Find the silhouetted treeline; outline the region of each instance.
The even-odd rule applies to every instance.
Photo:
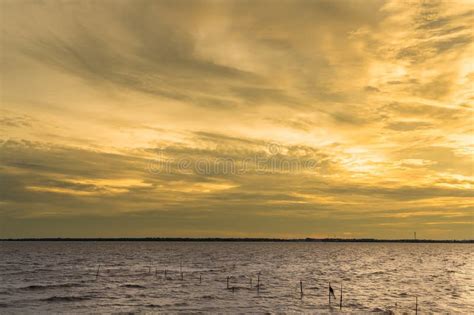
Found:
[[[146,237],[144,238],[18,238],[0,239],[0,241],[83,241],[81,242],[90,241],[94,242],[99,241],[138,241],[145,242],[143,241],[166,242],[345,242],[364,243],[368,242],[383,243],[474,243],[474,240],[449,240],[411,239],[395,239],[391,240],[367,238],[348,239],[334,238],[320,238],[289,239],[269,238],[201,238],[157,237]]]

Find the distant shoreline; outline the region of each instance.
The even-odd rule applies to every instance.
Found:
[[[355,239],[325,238],[318,239],[316,238],[290,239],[268,238],[186,238],[164,237],[153,237],[131,238],[122,238],[119,237],[115,238],[12,238],[0,239],[0,242],[23,241],[52,241],[97,242],[105,241],[109,242],[113,241],[148,242],[310,242],[333,243],[414,243],[466,243],[473,244],[474,240],[439,240],[421,239],[417,240],[413,239],[373,239],[369,238]]]

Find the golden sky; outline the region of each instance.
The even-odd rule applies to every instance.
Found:
[[[218,1],[150,0],[46,1],[4,0],[0,2],[1,183],[0,237],[169,236],[214,237],[350,237],[411,238],[415,230],[420,238],[449,239],[473,239],[473,39],[473,1],[388,1],[336,0]],[[230,161],[233,169],[222,167],[221,161]]]

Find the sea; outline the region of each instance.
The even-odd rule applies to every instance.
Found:
[[[366,313],[397,314],[456,313],[463,314],[474,313],[474,244],[390,243],[256,242],[179,242],[125,241],[1,241],[0,246],[0,314],[103,313],[310,313],[321,314]]]

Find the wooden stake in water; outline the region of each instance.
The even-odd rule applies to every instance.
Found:
[[[257,282],[257,291],[259,294],[260,288],[260,272],[258,273]]]
[[[97,269],[96,276],[96,281],[98,278],[101,265],[99,265]]]
[[[415,310],[415,314],[417,315],[418,313],[418,306],[417,297],[415,297],[416,301]]]
[[[342,284],[341,282],[340,293],[340,310],[342,310]]]
[[[183,280],[182,263],[181,261],[180,266],[181,281],[182,280]]]
[[[167,280],[167,271],[165,268],[164,273],[164,280]]]
[[[229,289],[229,277],[228,275],[226,281],[227,279],[227,283],[226,288]]]
[[[253,285],[253,283],[251,282],[253,282],[251,277],[250,280],[250,289],[252,289]]]
[[[330,290],[331,286],[330,285],[330,281],[329,283],[328,292],[329,302],[329,306],[331,306],[331,294]]]
[[[201,285],[202,279],[202,277],[200,273],[199,278],[199,282]]]
[[[303,296],[303,283],[300,279],[300,297],[302,300]]]

